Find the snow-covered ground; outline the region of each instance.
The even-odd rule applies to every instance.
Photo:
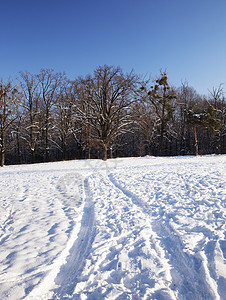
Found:
[[[139,158],[114,159],[104,162],[99,160],[62,162],[19,166],[7,166],[0,169],[0,299],[34,299],[190,299],[226,299],[226,263],[225,215],[226,155],[216,156],[161,158],[148,157]]]

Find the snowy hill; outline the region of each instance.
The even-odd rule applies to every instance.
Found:
[[[0,299],[183,299],[225,299],[226,291],[226,269],[225,264],[226,254],[225,225],[226,155],[220,156],[157,158],[152,157],[116,159],[105,162],[97,160],[83,161],[74,161],[18,166],[6,166],[0,170]]]

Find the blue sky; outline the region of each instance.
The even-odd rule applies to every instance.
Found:
[[[220,0],[81,0],[8,0],[1,2],[1,16],[0,20],[1,32],[0,55],[0,77],[6,78],[10,77],[15,78],[20,70],[38,73],[41,68],[53,68],[56,72],[65,71],[68,77],[72,79],[79,75],[85,75],[92,72],[97,66],[107,64],[121,67],[126,72],[132,69],[137,73],[155,77],[159,75],[160,69],[167,71],[170,83],[178,87],[185,80],[201,94],[207,94],[209,90],[223,83],[226,91],[226,0]]]

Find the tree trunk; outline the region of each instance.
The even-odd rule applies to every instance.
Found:
[[[1,153],[1,167],[3,167],[5,163],[5,153],[3,150]]]
[[[32,165],[35,161],[34,154],[35,145],[34,145],[33,130],[33,118],[31,113],[30,115],[30,143],[31,159],[31,160]]]
[[[112,147],[110,147],[110,157],[112,160],[113,156]]]
[[[49,154],[49,113],[47,110],[46,115],[46,121],[45,136],[46,134],[45,139],[45,150],[46,160],[48,163],[50,159]]]
[[[195,142],[196,156],[198,156],[198,144],[197,133],[196,126],[193,127],[194,130]]]
[[[160,134],[159,139],[160,139],[159,143],[160,147],[160,154],[161,156],[164,155],[164,136],[165,126],[164,121],[163,119],[161,123]]]
[[[31,162],[32,164],[35,163],[35,153],[34,150],[35,152],[34,148],[31,148]]]
[[[62,155],[62,159],[65,160],[66,160],[66,151],[67,147],[66,143],[66,139],[64,135],[61,136],[61,141]]]
[[[108,145],[104,144],[103,149],[103,160],[106,161],[107,159],[107,146]]]
[[[66,160],[66,146],[67,145],[63,144],[63,148],[62,155],[63,160]]]
[[[20,147],[19,131],[20,130],[17,130],[17,146],[18,160],[19,164],[23,163],[22,162],[21,154]]]
[[[5,140],[4,133],[2,133],[1,136],[1,167],[3,167],[5,163]]]
[[[88,147],[88,157],[86,158],[90,159],[91,157],[91,149],[92,148]]]

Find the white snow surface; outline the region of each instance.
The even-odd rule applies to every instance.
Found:
[[[226,299],[226,261],[225,216],[226,154],[199,157],[165,157],[121,158],[105,161],[97,160],[86,160],[15,166],[7,166],[0,169],[0,299],[4,300],[31,299],[142,299]]]

